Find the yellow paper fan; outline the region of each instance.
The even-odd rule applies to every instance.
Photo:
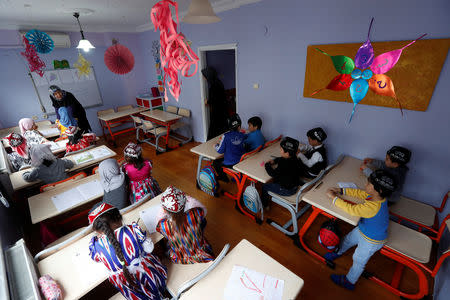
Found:
[[[74,63],[73,66],[78,69],[78,76],[81,77],[82,75],[89,76],[89,75],[91,72],[91,63],[87,60],[84,57],[80,52],[78,58],[77,62]]]

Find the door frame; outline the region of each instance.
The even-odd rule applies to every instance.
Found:
[[[235,101],[236,103],[236,112],[238,112],[238,94],[239,96],[238,89],[238,66],[237,43],[233,43],[229,44],[222,44],[216,45],[202,46],[198,47],[199,67],[200,73],[205,68],[206,64],[206,51],[227,50],[235,50],[235,77],[236,83],[235,81],[236,97]],[[200,101],[202,114],[203,134],[203,143],[207,140],[206,115],[206,111],[204,101],[206,97],[205,91],[206,91],[205,81],[203,78],[202,74],[199,74],[200,86],[200,95],[201,93]]]

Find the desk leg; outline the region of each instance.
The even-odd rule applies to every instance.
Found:
[[[110,126],[110,122],[108,121],[106,121],[106,124],[109,132],[111,136],[111,140],[113,145],[116,146],[117,146],[116,141],[115,143],[114,135],[112,131]]]
[[[102,120],[99,119],[99,121],[102,131],[103,137],[104,135],[105,140],[107,140],[104,130],[104,126],[105,126],[102,121]]]

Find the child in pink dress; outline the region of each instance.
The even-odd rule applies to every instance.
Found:
[[[124,149],[124,157],[126,162],[123,168],[124,173],[127,174],[130,183],[130,199],[131,203],[138,202],[148,195],[150,199],[155,197],[161,193],[161,190],[158,183],[152,176],[152,164],[150,160],[144,160],[142,157],[142,147],[130,142]]]

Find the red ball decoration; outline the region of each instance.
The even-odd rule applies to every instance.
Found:
[[[120,44],[116,44],[109,47],[106,51],[104,55],[104,60],[105,64],[111,72],[122,75],[130,72],[134,67],[135,61],[134,56],[130,50],[126,47]]]

